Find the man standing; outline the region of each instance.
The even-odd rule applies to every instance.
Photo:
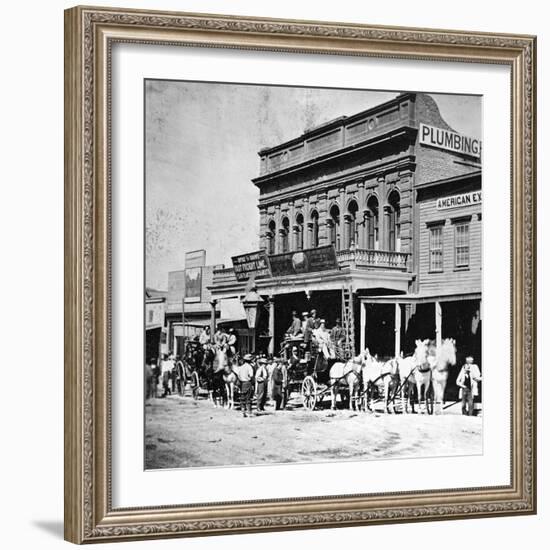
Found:
[[[252,384],[254,377],[254,370],[252,366],[252,357],[250,354],[246,354],[243,359],[244,360],[237,373],[240,384],[240,406],[244,417],[247,417],[247,412],[251,415],[252,399],[252,393],[253,389]]]
[[[175,365],[171,354],[168,356],[165,354],[162,362],[161,369],[162,380],[164,392],[162,397],[167,397],[165,396],[172,394],[169,386],[172,373]]]
[[[481,376],[479,368],[476,364],[473,363],[473,356],[468,356],[457,378],[456,384],[460,389],[459,396],[462,400],[462,414],[472,416],[474,413],[474,397],[478,396],[479,390],[478,384],[481,380]]]
[[[303,327],[304,339],[305,349],[308,350],[310,349],[313,335],[313,331],[315,327],[315,323],[314,322],[307,312],[303,312]]]
[[[268,361],[264,358],[259,359],[259,365],[255,375],[256,388],[256,395],[257,411],[265,411],[265,404],[267,396],[267,391],[268,374],[266,365]]]
[[[313,330],[319,328],[321,323],[321,321],[317,316],[317,311],[313,308],[310,313],[310,322],[312,322],[313,326]]]
[[[285,396],[286,392],[286,369],[282,359],[278,359],[271,375],[272,393],[272,397],[275,402],[275,410],[279,410],[286,405],[286,400]]]

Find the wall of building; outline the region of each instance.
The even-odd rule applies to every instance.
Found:
[[[439,197],[449,197],[457,194],[457,190],[451,186],[447,188],[443,194],[433,192],[426,198],[419,202],[419,262],[418,279],[420,292],[428,294],[441,294],[475,292],[481,292],[482,268],[481,262],[482,252],[482,232],[481,203],[467,206],[438,210],[436,206]],[[456,227],[458,223],[467,223],[469,227],[469,264],[467,268],[455,266],[455,251]],[[442,270],[435,272],[431,269],[430,260],[430,232],[433,227],[441,227],[442,235]],[[469,192],[475,192],[480,190],[480,184],[479,179],[477,184],[464,188]]]
[[[164,326],[166,305],[164,300],[160,302],[156,301],[154,302],[146,301],[145,314],[145,319],[146,329],[150,326]]]

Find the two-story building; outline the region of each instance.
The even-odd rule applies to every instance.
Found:
[[[257,290],[265,299],[260,331],[271,336],[269,351],[276,352],[291,321],[291,310],[301,312],[313,309],[332,326],[338,317],[343,319],[351,352],[367,346],[381,357],[411,351],[416,337],[456,337],[459,352],[477,354],[480,345],[481,293],[481,141],[456,133],[443,119],[434,100],[427,94],[405,93],[385,103],[350,116],[344,116],[308,130],[296,138],[260,151],[260,174],[252,181],[259,191],[259,246],[275,266],[287,266],[255,280]],[[244,297],[247,283],[237,280],[233,268],[214,269],[210,293],[218,301]],[[335,257],[331,262],[329,250],[333,249]]]

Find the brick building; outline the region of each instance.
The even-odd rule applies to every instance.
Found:
[[[296,270],[256,279],[256,287],[266,301],[259,322],[270,352],[276,352],[290,322],[291,310],[303,311],[315,308],[331,327],[337,318],[344,317],[349,343],[354,352],[366,346],[381,357],[411,351],[416,337],[457,338],[458,359],[471,352],[480,363],[481,319],[481,141],[457,134],[443,119],[434,100],[427,94],[405,93],[385,103],[348,117],[344,116],[305,131],[300,137],[260,151],[260,174],[252,181],[259,191],[259,246],[273,263],[292,262]],[[214,269],[210,293],[216,302],[245,295],[245,282],[237,280],[233,268]],[[328,250],[333,247],[336,262],[327,262],[324,269],[296,268],[315,257],[315,250]]]

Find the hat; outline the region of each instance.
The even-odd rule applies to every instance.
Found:
[[[246,361],[251,361],[252,359],[252,355],[250,354],[245,354],[243,358]]]
[[[320,322],[320,324],[326,324],[325,320],[323,319],[321,319]]]
[[[302,316],[307,316],[308,314],[308,312],[306,311],[302,313]]]
[[[340,318],[337,318],[336,320],[336,324],[340,324],[341,321]]]
[[[310,313],[313,314],[313,313],[317,313],[316,309],[312,309]]]

